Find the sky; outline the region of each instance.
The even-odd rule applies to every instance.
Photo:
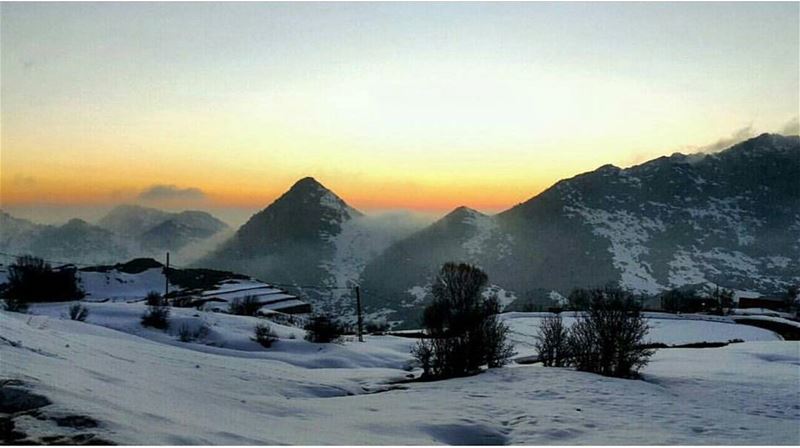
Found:
[[[666,154],[716,149],[762,132],[797,133],[800,98],[800,3],[772,3],[3,3],[0,7],[0,207],[48,220],[62,219],[66,214],[102,210],[119,203],[137,203],[169,209],[206,209],[245,215],[267,205],[302,177],[313,176],[358,209],[372,211],[405,209],[440,214],[462,204],[487,212],[500,211],[532,197],[559,180],[611,163],[624,168]]]

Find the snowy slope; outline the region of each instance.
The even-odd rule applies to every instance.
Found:
[[[393,390],[380,384],[405,375],[393,359],[408,347],[385,342],[399,338],[369,338],[366,344],[347,343],[328,355],[343,360],[341,368],[314,368],[258,356],[231,356],[247,350],[210,352],[185,348],[194,344],[164,343],[99,326],[44,316],[30,316],[1,312],[0,317],[0,376],[22,380],[24,385],[54,402],[40,410],[42,420],[22,416],[15,419],[18,430],[38,435],[72,430],[45,424],[54,415],[87,415],[100,422],[100,427],[84,430],[121,444],[665,444],[797,444],[800,392],[797,387],[800,344],[792,342],[750,342],[717,349],[673,349],[659,351],[644,372],[644,381],[612,379],[591,374],[537,366],[518,366],[494,370],[474,377],[431,383],[406,384]],[[105,308],[130,304],[90,304],[100,319]],[[371,352],[371,356],[357,363],[346,361]],[[292,341],[313,348],[315,344],[281,339],[278,346]],[[250,354],[269,353],[263,349]]]
[[[86,322],[95,326],[101,326],[160,343],[200,352],[227,356],[279,361],[308,369],[327,368],[386,368],[400,370],[407,366],[409,350],[414,341],[406,338],[389,337],[376,339],[374,343],[362,345],[312,344],[303,339],[305,332],[299,328],[283,325],[259,318],[200,311],[190,308],[171,308],[170,327],[166,332],[142,327],[139,320],[147,307],[142,303],[85,303],[90,313]],[[266,322],[281,339],[270,350],[266,350],[251,339],[255,324]],[[37,315],[55,318],[66,318],[70,303],[34,304],[30,312]],[[193,330],[204,324],[208,330],[208,335],[192,343],[181,342],[178,338],[178,330],[184,325]]]
[[[226,279],[226,273],[219,273],[221,278],[225,279],[206,286],[205,289],[185,288],[180,284],[170,283],[169,290],[198,299],[211,299],[201,307],[211,310],[226,310],[231,301],[249,296],[255,296],[262,305],[262,311],[292,312],[291,313],[301,312],[308,307],[307,303],[281,289],[251,278],[238,278],[233,273]],[[79,279],[87,301],[134,301],[144,299],[149,292],[164,293],[166,279],[162,267],[153,267],[136,273],[126,272],[123,264],[123,268],[118,267],[88,271],[84,270],[78,271]],[[185,270],[174,270],[178,273],[193,272]]]
[[[87,300],[103,300],[107,299],[116,300],[142,299],[151,291],[163,293],[166,282],[162,268],[151,268],[139,273],[127,273],[113,269],[106,272],[78,271],[79,279]]]

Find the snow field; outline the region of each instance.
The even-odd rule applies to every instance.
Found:
[[[168,333],[140,327],[143,303],[111,303],[84,303],[91,311],[85,324],[65,318],[69,303],[34,305],[31,316],[0,311],[0,377],[19,379],[54,402],[47,411],[87,415],[100,421],[99,436],[123,444],[708,444],[800,444],[800,343],[782,341],[770,331],[725,322],[694,319],[652,319],[652,340],[674,343],[740,338],[751,342],[713,349],[672,349],[656,351],[641,380],[613,379],[567,369],[547,368],[536,365],[513,365],[471,377],[428,383],[394,383],[406,377],[412,338],[367,336],[365,343],[315,344],[303,340],[302,330],[274,323],[269,324],[281,339],[267,350],[250,340],[254,324],[265,320],[172,307],[172,328]],[[531,336],[545,313],[511,313],[502,317],[510,326],[518,351],[532,350]],[[181,343],[174,332],[181,325],[206,325],[211,329],[205,341]],[[17,418],[18,428],[30,433],[38,428],[35,418]]]

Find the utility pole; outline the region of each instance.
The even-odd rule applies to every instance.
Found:
[[[168,274],[170,262],[170,256],[169,252],[166,252],[166,263],[164,272],[165,274],[165,299],[169,292],[169,283]]]
[[[357,324],[358,338],[359,342],[363,342],[363,326],[362,311],[360,291],[360,287],[356,285],[355,289],[357,305]]]

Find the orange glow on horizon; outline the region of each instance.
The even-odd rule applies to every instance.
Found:
[[[28,206],[42,204],[72,206],[108,206],[124,203],[139,203],[156,207],[168,205],[183,208],[223,207],[249,209],[264,209],[291,187],[293,182],[283,185],[273,185],[259,189],[234,187],[231,183],[224,184],[213,189],[200,186],[206,196],[203,200],[185,202],[168,200],[149,203],[138,198],[142,188],[129,183],[101,187],[98,183],[78,184],[61,179],[36,180],[29,183],[13,179],[0,179],[0,206]],[[339,180],[329,183],[322,179],[317,179],[353,207],[364,212],[392,210],[408,210],[422,212],[447,212],[462,205],[490,213],[498,212],[507,209],[540,193],[547,186],[537,186],[526,188],[516,185],[474,186],[452,182],[442,186],[417,184],[392,185],[388,183],[350,182]]]

